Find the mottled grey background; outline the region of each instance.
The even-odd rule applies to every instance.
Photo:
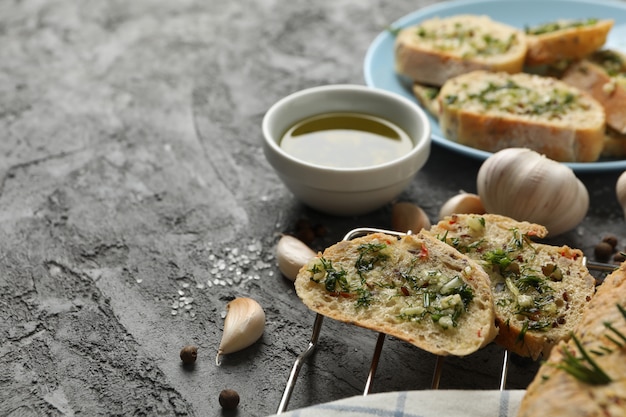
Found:
[[[137,0],[133,1],[7,0],[0,3],[0,416],[146,415],[219,416],[218,393],[223,388],[235,388],[242,396],[238,411],[227,415],[258,416],[275,413],[295,357],[306,347],[314,318],[295,296],[292,283],[280,276],[273,250],[280,233],[293,233],[302,219],[327,230],[310,244],[319,250],[341,239],[354,226],[390,227],[390,207],[354,219],[328,217],[301,206],[282,186],[262,155],[260,124],[264,113],[277,99],[302,88],[332,83],[363,83],[362,62],[370,42],[392,21],[433,1],[334,0],[306,1]],[[304,367],[289,408],[361,394],[376,338],[374,333],[327,320],[322,331],[320,350]],[[475,191],[474,177],[480,164],[435,146],[430,161],[401,198],[420,204],[434,221],[441,204],[460,189]],[[584,174],[592,199],[591,210],[581,227],[553,241],[582,248],[591,257],[594,245],[608,232],[626,238],[622,214],[613,190],[618,173]],[[221,368],[214,364],[227,302],[237,296],[251,296],[261,303],[267,314],[266,334],[253,347],[224,358]],[[387,340],[373,391],[385,391],[429,388],[435,358],[397,340]],[[468,358],[447,360],[441,383],[442,388],[498,388],[502,351],[492,346]],[[525,388],[537,366],[516,358],[510,371],[509,388]],[[178,355],[182,345],[198,344],[200,357],[193,369],[182,368]]]

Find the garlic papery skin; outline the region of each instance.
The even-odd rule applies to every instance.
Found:
[[[452,197],[445,202],[440,209],[439,216],[439,221],[446,217],[455,214],[483,214],[486,212],[481,200],[477,194],[462,192]]]
[[[258,302],[250,298],[242,297],[230,301],[227,306],[227,312],[224,323],[223,333],[216,357],[216,365],[221,365],[220,356],[241,350],[251,345],[261,337],[264,331],[265,323],[265,312]]]
[[[423,229],[428,229],[432,226],[430,220],[424,210],[420,207],[414,204],[407,202],[397,202],[392,207],[392,213],[391,224],[394,231],[405,233],[417,233]]]
[[[616,194],[618,201],[622,208],[624,213],[624,217],[626,218],[626,170],[618,178],[616,185]]]
[[[276,255],[279,269],[284,276],[290,280],[294,281],[300,269],[311,259],[316,256],[316,253],[302,241],[290,235],[283,235],[277,244],[276,249]]]
[[[534,151],[523,148],[508,148],[493,154],[482,163],[477,176],[477,190],[483,204],[488,213],[505,215],[519,221],[527,221],[545,226],[552,237],[575,228],[583,220],[589,210],[589,195],[587,189],[570,168],[563,164],[550,159]]]

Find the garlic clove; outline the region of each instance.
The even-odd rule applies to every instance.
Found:
[[[431,227],[431,223],[426,213],[418,206],[408,202],[398,202],[393,205],[391,223],[393,230],[404,233],[417,233],[423,229],[428,229]]]
[[[279,269],[284,276],[290,280],[294,281],[301,267],[308,263],[309,260],[316,256],[316,253],[302,241],[290,235],[283,235],[279,241],[276,248],[276,253]]]
[[[479,170],[477,178],[477,190],[483,204],[488,213],[505,215],[519,221],[527,221],[546,226],[551,236],[558,235],[574,228],[584,219],[589,207],[589,195],[587,189],[570,168],[563,164],[550,159],[532,150],[523,148],[507,148],[492,155],[484,161]]]
[[[258,302],[250,298],[243,297],[235,299],[228,303],[223,332],[216,358],[216,365],[220,366],[220,356],[241,350],[251,345],[259,339],[264,332],[265,322],[265,314],[263,309]]]
[[[486,213],[485,209],[478,195],[471,193],[462,192],[447,200],[442,206],[439,213],[439,220],[444,218],[453,214],[482,214]]]
[[[618,201],[622,208],[624,212],[624,216],[626,219],[626,170],[618,178],[616,185],[616,193]]]

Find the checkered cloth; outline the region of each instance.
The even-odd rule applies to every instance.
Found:
[[[423,390],[421,391],[405,391],[356,396],[345,399],[284,412],[281,416],[290,417],[358,417],[368,416],[413,417],[515,417],[525,390],[510,390],[502,391],[486,390],[482,391],[460,390]]]

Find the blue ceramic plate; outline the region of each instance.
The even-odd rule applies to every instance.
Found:
[[[604,46],[626,52],[626,1],[586,0],[456,0],[436,4],[418,10],[392,23],[390,27],[395,29],[414,25],[425,19],[437,16],[443,17],[460,14],[481,14],[488,15],[493,19],[520,28],[536,25],[558,19],[611,18],[616,22]],[[364,68],[365,81],[368,86],[387,90],[417,101],[410,90],[410,85],[405,85],[400,78],[396,76],[394,69],[394,37],[391,32],[386,31],[379,34],[370,46],[365,57]],[[490,156],[491,152],[486,152],[450,141],[443,136],[436,121],[432,118],[432,138],[435,143],[473,158],[483,160]],[[566,163],[576,172],[596,172],[614,170],[626,170],[626,160],[601,160],[593,163]]]

